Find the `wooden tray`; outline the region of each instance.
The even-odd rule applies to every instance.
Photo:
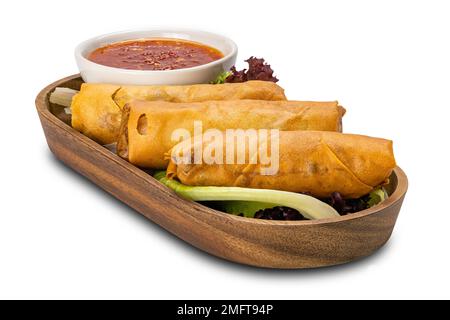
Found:
[[[239,217],[216,211],[202,205],[184,200],[143,171],[120,158],[105,148],[76,131],[54,114],[61,116],[62,108],[49,104],[49,94],[57,86],[79,89],[82,81],[78,74],[55,82],[42,90],[37,97],[36,106],[49,147],[57,158],[151,220],[185,241],[209,253],[231,261],[260,267],[275,268],[310,268],[342,264],[369,255],[386,243],[392,232],[407,189],[407,178],[403,171],[397,167],[392,176],[388,191],[391,195],[388,200],[373,208],[343,217],[317,221],[271,221]]]

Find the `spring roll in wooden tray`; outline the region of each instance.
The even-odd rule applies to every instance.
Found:
[[[268,175],[260,174],[263,165],[259,163],[251,164],[193,164],[176,164],[172,158],[167,170],[167,175],[171,178],[178,178],[183,184],[193,186],[232,186],[263,189],[272,189],[310,194],[318,198],[325,198],[337,191],[345,198],[359,198],[369,193],[387,181],[396,165],[392,147],[392,141],[359,135],[345,134],[333,132],[309,131],[281,131],[279,137],[279,152],[278,169],[276,174]],[[259,150],[252,150],[234,145],[236,158],[255,158]],[[195,146],[191,139],[180,144],[180,149],[189,155],[193,155]],[[202,139],[202,146],[205,150],[213,142]],[[267,136],[263,144],[271,143],[271,137]],[[255,135],[248,138],[255,140],[260,137]]]
[[[407,189],[407,178],[401,169],[396,166],[392,151],[392,142],[388,140],[340,133],[344,109],[336,103],[287,102],[281,88],[268,83],[256,84],[248,83],[236,90],[227,91],[230,87],[194,87],[192,92],[187,88],[136,88],[125,90],[121,87],[84,85],[82,92],[69,106],[71,110],[50,102],[50,95],[58,86],[80,91],[83,81],[76,75],[58,81],[43,89],[36,99],[36,106],[49,147],[56,157],[103,189],[178,237],[200,249],[224,259],[253,266],[272,268],[311,268],[341,264],[369,255],[386,243],[392,232]],[[279,177],[262,174],[258,164],[185,164],[174,161],[174,150],[195,152],[195,145],[188,140],[180,143],[169,141],[169,133],[179,124],[192,134],[192,120],[202,120],[204,130],[215,127],[221,132],[229,127],[248,128],[281,129],[279,137]],[[119,139],[119,156],[102,145]],[[246,147],[240,151],[252,156],[252,151]],[[216,103],[209,97],[213,90]],[[167,171],[154,171],[164,168],[169,163]],[[233,100],[234,108],[225,100]],[[256,208],[250,219],[248,213]]]
[[[195,134],[195,123],[202,123],[202,130],[215,129],[221,130],[232,129],[264,129],[342,131],[342,117],[345,113],[345,109],[336,102],[274,101],[244,100],[211,101],[192,103],[151,102],[135,100],[125,106],[122,115],[123,120],[118,139],[118,154],[137,166],[155,169],[165,169],[169,161],[163,156],[177,143],[172,138],[172,133],[178,129],[188,130],[191,136]]]
[[[265,81],[249,81],[244,83],[231,83],[218,85],[206,84],[183,86],[123,86],[104,84],[83,84],[80,91],[73,99],[71,108],[72,118],[72,126],[87,136],[102,144],[108,144],[116,142],[121,116],[121,111],[125,104],[133,100],[181,102],[198,102],[214,100],[235,100],[244,99],[267,100],[286,100],[283,89],[274,83]]]

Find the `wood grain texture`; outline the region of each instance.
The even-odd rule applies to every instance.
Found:
[[[59,108],[50,104],[48,100],[49,93],[57,86],[63,86],[78,89],[81,83],[79,76],[75,75],[56,82],[43,89],[36,99],[36,106],[49,147],[57,158],[151,220],[185,241],[209,253],[228,260],[254,266],[272,268],[311,268],[342,264],[371,254],[388,241],[392,232],[407,190],[407,178],[403,171],[397,167],[392,176],[388,188],[391,195],[388,200],[373,208],[343,217],[317,221],[271,221],[238,217],[213,210],[199,204],[184,200],[143,171],[127,162],[75,130],[54,115],[62,112]]]

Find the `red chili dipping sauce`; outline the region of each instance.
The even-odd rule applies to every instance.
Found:
[[[223,54],[218,50],[203,44],[184,40],[174,39],[143,39],[114,43],[97,49],[89,54],[88,59],[96,63],[107,66],[125,69],[140,70],[170,70],[194,67],[208,63],[222,58]]]

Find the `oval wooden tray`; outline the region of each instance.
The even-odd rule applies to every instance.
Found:
[[[62,109],[49,103],[49,94],[57,86],[79,89],[82,81],[77,74],[55,82],[42,90],[37,97],[36,102],[37,109],[50,150],[63,162],[151,220],[185,241],[209,253],[231,261],[260,267],[275,268],[310,268],[342,264],[369,255],[386,243],[392,232],[407,189],[407,178],[403,171],[397,167],[392,176],[388,190],[391,194],[388,200],[377,206],[361,212],[338,218],[316,221],[271,221],[239,217],[216,211],[202,205],[181,199],[172,191],[159,183],[150,175],[120,158],[105,148],[81,134],[61,120]]]

